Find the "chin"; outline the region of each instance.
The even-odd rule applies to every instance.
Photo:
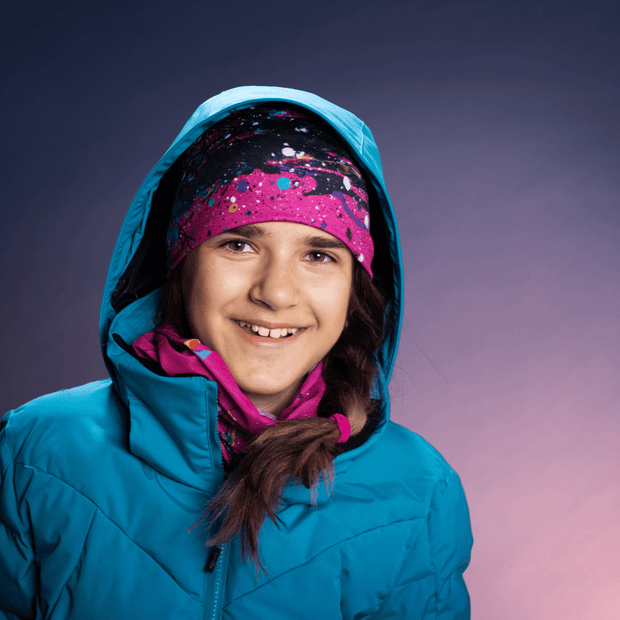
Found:
[[[304,375],[296,380],[294,379],[289,382],[282,382],[274,383],[272,377],[263,381],[238,382],[240,389],[247,394],[254,394],[267,397],[272,396],[276,396],[290,389],[294,392],[293,388],[297,389],[301,384],[306,375]]]
[[[285,373],[276,369],[270,369],[268,373],[255,375],[250,380],[244,381],[238,379],[233,371],[233,374],[242,392],[254,401],[256,396],[262,402],[276,400],[278,409],[288,406],[297,393],[309,371],[300,371],[300,373]],[[263,409],[269,409],[254,402]]]

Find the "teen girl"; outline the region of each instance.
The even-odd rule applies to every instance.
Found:
[[[463,578],[472,542],[466,501],[457,475],[425,440],[389,420],[388,383],[396,354],[402,303],[402,275],[396,223],[383,180],[378,151],[368,128],[350,113],[314,95],[290,89],[249,87],[230,90],[202,104],[142,184],[125,219],[109,270],[101,313],[101,341],[110,379],[40,398],[4,416],[0,429],[0,618],[65,619],[384,619],[469,619],[469,601]]]

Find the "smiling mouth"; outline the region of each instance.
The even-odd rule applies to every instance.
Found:
[[[278,339],[287,338],[296,334],[301,328],[290,328],[286,327],[271,329],[266,328],[266,327],[241,321],[234,321],[245,331],[259,335],[257,336],[268,337],[274,339]]]

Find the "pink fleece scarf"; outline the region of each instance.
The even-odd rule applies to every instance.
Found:
[[[183,339],[170,324],[165,324],[150,332],[139,337],[132,345],[138,356],[155,361],[169,377],[192,374],[202,376],[217,383],[218,389],[218,429],[223,457],[226,463],[230,462],[234,454],[242,454],[246,452],[248,443],[254,436],[284,420],[316,417],[318,405],[325,391],[325,384],[322,374],[323,362],[319,362],[306,378],[297,395],[279,417],[257,408],[241,390],[224,362],[217,352],[211,350],[196,339]]]

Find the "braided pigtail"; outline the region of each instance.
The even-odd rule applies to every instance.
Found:
[[[260,567],[258,543],[260,530],[266,518],[277,524],[277,509],[285,486],[292,480],[312,489],[323,481],[329,492],[333,480],[332,463],[334,456],[339,452],[338,443],[341,438],[341,430],[334,420],[323,418],[309,418],[284,421],[258,435],[250,445],[248,451],[237,468],[221,487],[208,506],[208,514],[212,523],[221,523],[218,531],[207,544],[215,545],[228,543],[239,531],[241,535],[241,553],[244,558],[251,558]]]

